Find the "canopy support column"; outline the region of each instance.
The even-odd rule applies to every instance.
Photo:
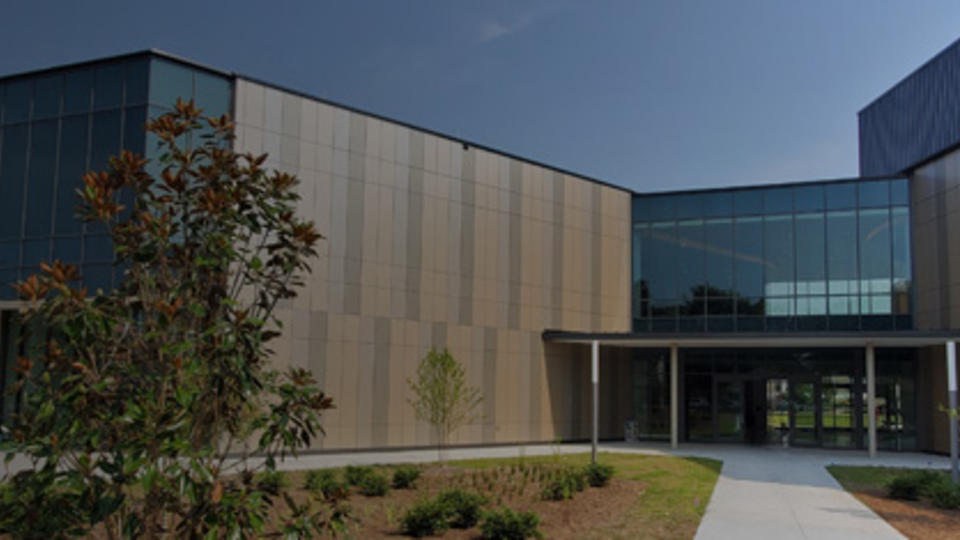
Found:
[[[592,392],[592,428],[591,451],[591,462],[597,464],[598,427],[599,413],[599,341],[593,340],[591,343],[591,370]]]
[[[875,351],[873,343],[866,343],[866,365],[867,387],[868,439],[868,451],[870,459],[876,457],[877,449],[876,416],[875,369]]]
[[[678,348],[676,344],[671,344],[670,349],[670,431],[671,449],[678,449],[678,380]]]

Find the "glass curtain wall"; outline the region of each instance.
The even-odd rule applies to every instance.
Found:
[[[866,330],[908,329],[912,327],[908,189],[905,178],[873,180],[857,180],[799,185],[633,197],[633,327],[638,332],[678,332]]]

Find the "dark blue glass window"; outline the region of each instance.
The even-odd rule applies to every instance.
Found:
[[[75,192],[82,184],[82,176],[87,170],[88,133],[89,119],[87,115],[65,117],[62,121],[57,192],[56,199],[55,234],[59,235],[72,234],[79,234],[82,229],[82,223],[75,218],[75,208],[79,201]]]
[[[149,98],[151,103],[173,108],[178,98],[187,101],[193,98],[193,71],[183,65],[160,59],[153,59],[151,63],[150,86]]]
[[[847,183],[831,184],[827,185],[827,209],[842,209],[855,208],[857,204],[856,201],[857,187],[856,183]]]
[[[35,88],[34,107],[33,114],[34,118],[49,118],[58,116],[60,113],[60,108],[63,91],[63,75],[53,75],[37,79]]]
[[[140,59],[129,61],[125,65],[125,105],[138,105],[145,104],[148,99],[149,65],[147,60]]]
[[[897,179],[890,182],[891,205],[905,205],[909,204],[909,185],[907,179]]]
[[[733,270],[734,262],[733,237],[733,223],[731,219],[713,219],[705,221],[706,259],[706,276],[710,291],[710,296],[733,296]]]
[[[210,117],[213,116],[218,117],[229,112],[229,108],[231,101],[231,84],[229,80],[222,77],[209,74],[201,71],[196,71],[196,101],[198,108],[202,109],[204,116]]]
[[[857,251],[857,216],[855,211],[827,212],[827,236],[829,240],[827,254],[828,292],[831,296],[840,295],[856,295],[859,291]]]
[[[114,254],[113,245],[110,236],[96,235],[98,236],[86,236],[84,240],[84,260],[87,262],[109,262],[113,260]]]
[[[864,295],[884,295],[888,304],[891,290],[891,226],[889,208],[875,209],[863,210],[859,211],[859,236],[860,292]],[[883,311],[878,311],[876,299],[871,299],[869,311],[862,309],[862,313],[884,313]],[[889,308],[884,312],[890,313]]]
[[[73,237],[71,238],[55,238],[53,245],[53,259],[62,261],[71,264],[75,264],[80,262],[81,254],[81,242],[80,237]]]
[[[871,207],[884,207],[889,205],[889,185],[887,181],[871,181],[859,183],[859,206],[864,208]]]
[[[797,293],[801,295],[823,295],[827,293],[826,282],[826,265],[825,261],[826,253],[825,218],[823,213],[806,213],[795,215],[796,247],[797,286]]]
[[[90,169],[97,171],[106,170],[109,157],[117,154],[121,146],[121,110],[112,110],[95,113],[93,116]]]
[[[736,218],[734,226],[735,266],[735,284],[736,292],[739,296],[750,297],[763,297],[764,270],[763,249],[763,222],[761,217]]]
[[[23,199],[27,157],[28,127],[25,123],[12,126],[6,126],[3,131],[3,145],[0,157],[0,238],[19,238],[21,234],[21,223],[23,208]]]
[[[824,189],[822,185],[811,185],[807,186],[799,186],[794,188],[794,203],[796,211],[810,211],[823,210],[825,205]]]
[[[3,106],[4,104],[4,123],[9,124],[28,121],[30,114],[30,109],[31,97],[33,89],[33,79],[19,80],[11,82],[6,85]]]
[[[65,73],[64,114],[85,112],[89,111],[91,104],[91,97],[94,79],[93,73],[93,69],[85,69]]]
[[[27,199],[25,221],[25,235],[29,237],[34,236],[44,236],[50,234],[53,209],[53,199],[56,168],[58,125],[57,120],[47,120],[39,122],[34,122],[31,129],[30,164],[26,189],[27,193]]]
[[[733,215],[733,196],[731,192],[725,191],[708,193],[703,195],[704,203],[704,217],[727,217]]]
[[[701,218],[703,214],[703,200],[701,195],[697,194],[681,195],[674,198],[676,205],[676,218],[681,219]]]
[[[125,77],[125,70],[122,63],[97,66],[95,73],[94,98],[94,105],[95,109],[114,108],[121,106],[123,102],[123,85]]]
[[[5,241],[0,243],[0,268],[7,267],[14,267],[19,265],[20,251],[20,245],[18,241]]]
[[[123,142],[122,144],[123,148],[134,153],[145,154],[145,148],[146,134],[145,130],[146,116],[146,107],[133,107],[125,109]]]
[[[751,190],[734,191],[734,209],[736,215],[748,215],[761,214],[763,211],[763,194],[762,190],[756,189]]]
[[[49,239],[44,239],[40,240],[28,240],[23,243],[23,266],[32,267],[39,265],[41,262],[45,262],[49,260],[50,250],[50,243]]]
[[[764,198],[764,209],[766,214],[785,213],[793,212],[792,188],[770,188],[763,190]]]
[[[771,304],[769,297],[774,296],[791,296],[795,294],[794,281],[794,261],[793,218],[789,215],[783,216],[765,216],[764,221],[765,281],[765,294],[768,298],[768,309]]]

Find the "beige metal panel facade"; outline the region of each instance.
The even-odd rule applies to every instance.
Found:
[[[431,429],[414,419],[407,382],[430,347],[447,348],[465,365],[472,383],[483,390],[483,419],[455,434],[454,443],[465,444],[584,438],[589,435],[589,349],[579,345],[544,345],[540,336],[544,328],[604,332],[629,331],[629,268],[630,193],[418,130],[241,79],[236,82],[237,149],[270,154],[269,165],[300,177],[301,214],[314,220],[326,238],[301,296],[283,306],[284,335],[275,348],[278,363],[311,368],[338,406],[323,418],[327,434],[317,448],[353,448],[432,445]],[[611,348],[603,352],[602,436],[617,436],[630,407],[629,362],[626,351]]]

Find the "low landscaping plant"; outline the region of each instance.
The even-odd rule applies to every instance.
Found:
[[[946,480],[944,476],[936,471],[922,470],[906,472],[896,477],[887,484],[887,494],[890,498],[906,500],[918,500],[924,496],[929,496],[938,486],[943,484]]]
[[[460,529],[464,529],[472,527],[479,521],[483,505],[486,504],[486,498],[479,494],[456,488],[442,492],[436,499],[446,510],[449,521],[451,527]]]
[[[485,513],[481,527],[481,536],[485,539],[512,540],[523,540],[529,538],[539,538],[543,535],[539,531],[540,518],[535,512],[516,512],[508,508],[504,508],[499,511],[490,511]]]
[[[432,536],[439,534],[448,529],[449,512],[445,505],[437,498],[433,498],[420,501],[406,511],[402,518],[402,532],[406,535],[416,537]]]
[[[347,484],[351,486],[359,486],[364,478],[374,472],[372,467],[368,466],[347,466],[344,470],[344,476]]]
[[[274,470],[269,470],[258,475],[257,481],[259,488],[269,493],[278,493],[281,489],[289,486],[289,481],[286,476],[282,471]]]
[[[960,486],[951,483],[941,479],[938,483],[927,490],[927,495],[934,506],[946,509],[956,509],[960,508]]]
[[[324,497],[329,498],[346,492],[346,487],[343,482],[339,481],[333,470],[311,470],[306,473],[305,484],[305,488],[313,493],[321,495]]]
[[[413,488],[416,481],[419,477],[421,473],[419,468],[412,466],[401,466],[394,471],[393,476],[393,487],[396,489],[408,489]]]
[[[386,477],[382,474],[371,471],[360,479],[359,487],[362,494],[366,496],[376,496],[378,497],[386,495],[389,490],[389,483]]]
[[[614,468],[610,465],[595,463],[591,463],[585,467],[584,471],[588,482],[593,487],[602,487],[608,484],[614,473]]]
[[[541,499],[557,501],[569,499],[573,497],[573,490],[570,482],[568,478],[564,476],[557,476],[547,482],[541,492]]]

